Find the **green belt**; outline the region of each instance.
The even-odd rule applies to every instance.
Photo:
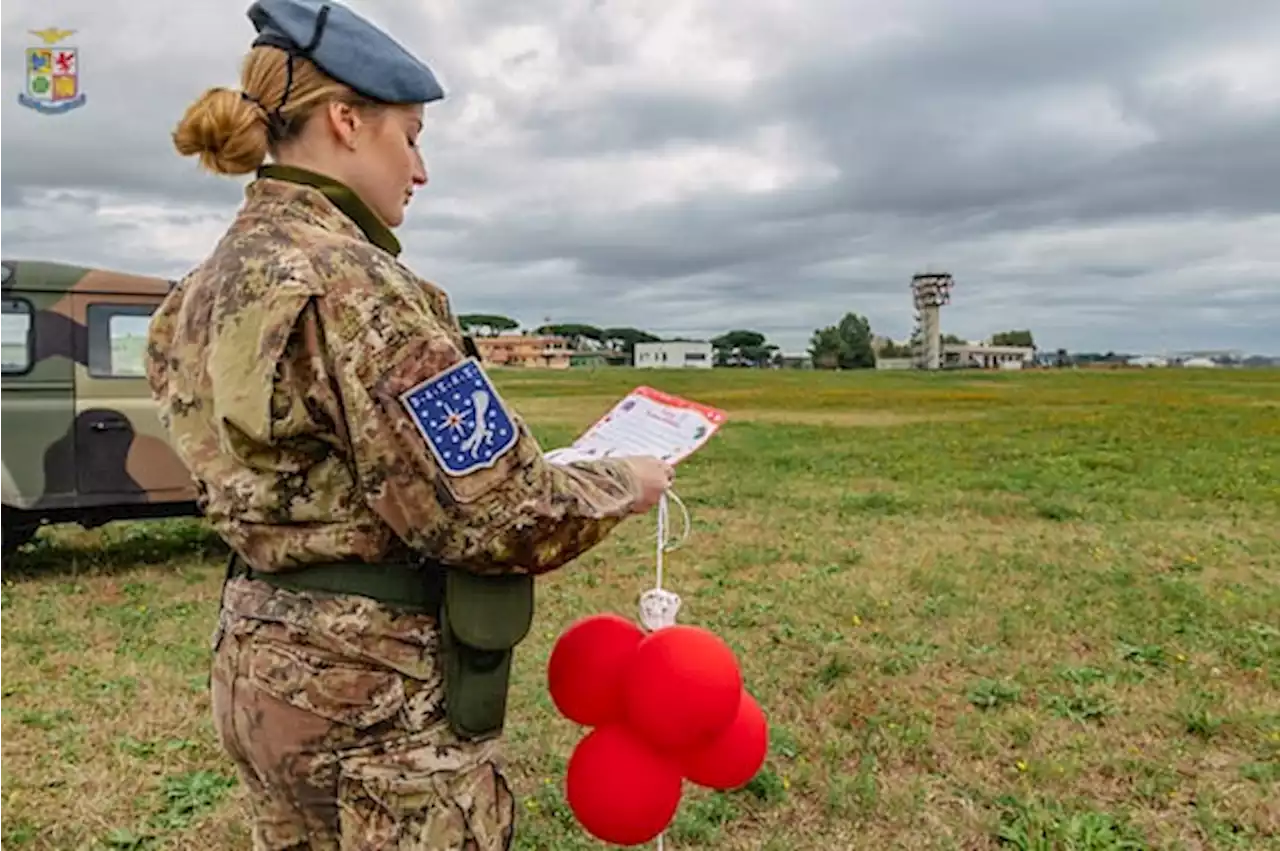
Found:
[[[499,735],[503,729],[514,648],[524,639],[530,628],[534,611],[534,577],[524,574],[481,576],[462,570],[446,570],[443,566],[429,562],[421,566],[405,564],[325,563],[279,573],[256,572],[234,552],[228,563],[227,579],[242,575],[286,590],[363,596],[403,610],[425,613],[439,617],[446,713],[453,730],[462,738],[479,741]]]
[[[283,572],[266,572],[254,570],[238,554],[233,553],[229,561],[227,578],[242,577],[264,582],[274,587],[292,591],[363,596],[395,608],[438,616],[444,598],[445,570],[433,564],[377,563],[346,562],[313,564]]]

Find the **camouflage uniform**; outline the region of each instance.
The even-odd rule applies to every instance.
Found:
[[[551,466],[517,414],[519,441],[488,470],[454,476],[441,469],[399,399],[400,393],[466,358],[465,343],[444,293],[398,263],[396,240],[350,192],[305,172],[270,166],[246,190],[246,202],[208,259],[180,282],[152,321],[147,375],[179,454],[195,475],[207,519],[253,570],[276,575],[319,563],[404,561],[423,556],[480,573],[543,573],[564,564],[597,543],[630,512],[638,491],[633,472],[619,461]],[[233,578],[225,585],[212,669],[213,713],[220,741],[235,760],[253,801],[255,848],[497,849],[511,846],[515,808],[496,740],[477,742],[456,737],[444,720],[438,619],[357,596],[289,590],[253,578]]]

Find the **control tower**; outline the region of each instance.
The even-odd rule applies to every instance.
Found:
[[[949,303],[953,280],[951,275],[946,273],[923,273],[912,276],[911,287],[916,313],[915,351],[913,352],[917,368],[931,370],[941,369],[942,363],[940,308]]]

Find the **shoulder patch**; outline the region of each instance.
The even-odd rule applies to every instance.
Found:
[[[516,445],[519,435],[514,423],[491,382],[474,358],[468,358],[401,394],[400,400],[442,469],[451,476],[463,476],[492,466]]]

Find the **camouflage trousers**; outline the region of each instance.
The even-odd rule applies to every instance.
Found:
[[[214,653],[211,679],[213,720],[222,745],[235,762],[252,804],[254,851],[396,849],[400,851],[504,851],[512,846],[516,808],[496,739],[478,743],[457,739],[444,719],[442,681],[420,679],[335,649],[323,634],[314,644],[298,626],[229,615],[224,609]]]

